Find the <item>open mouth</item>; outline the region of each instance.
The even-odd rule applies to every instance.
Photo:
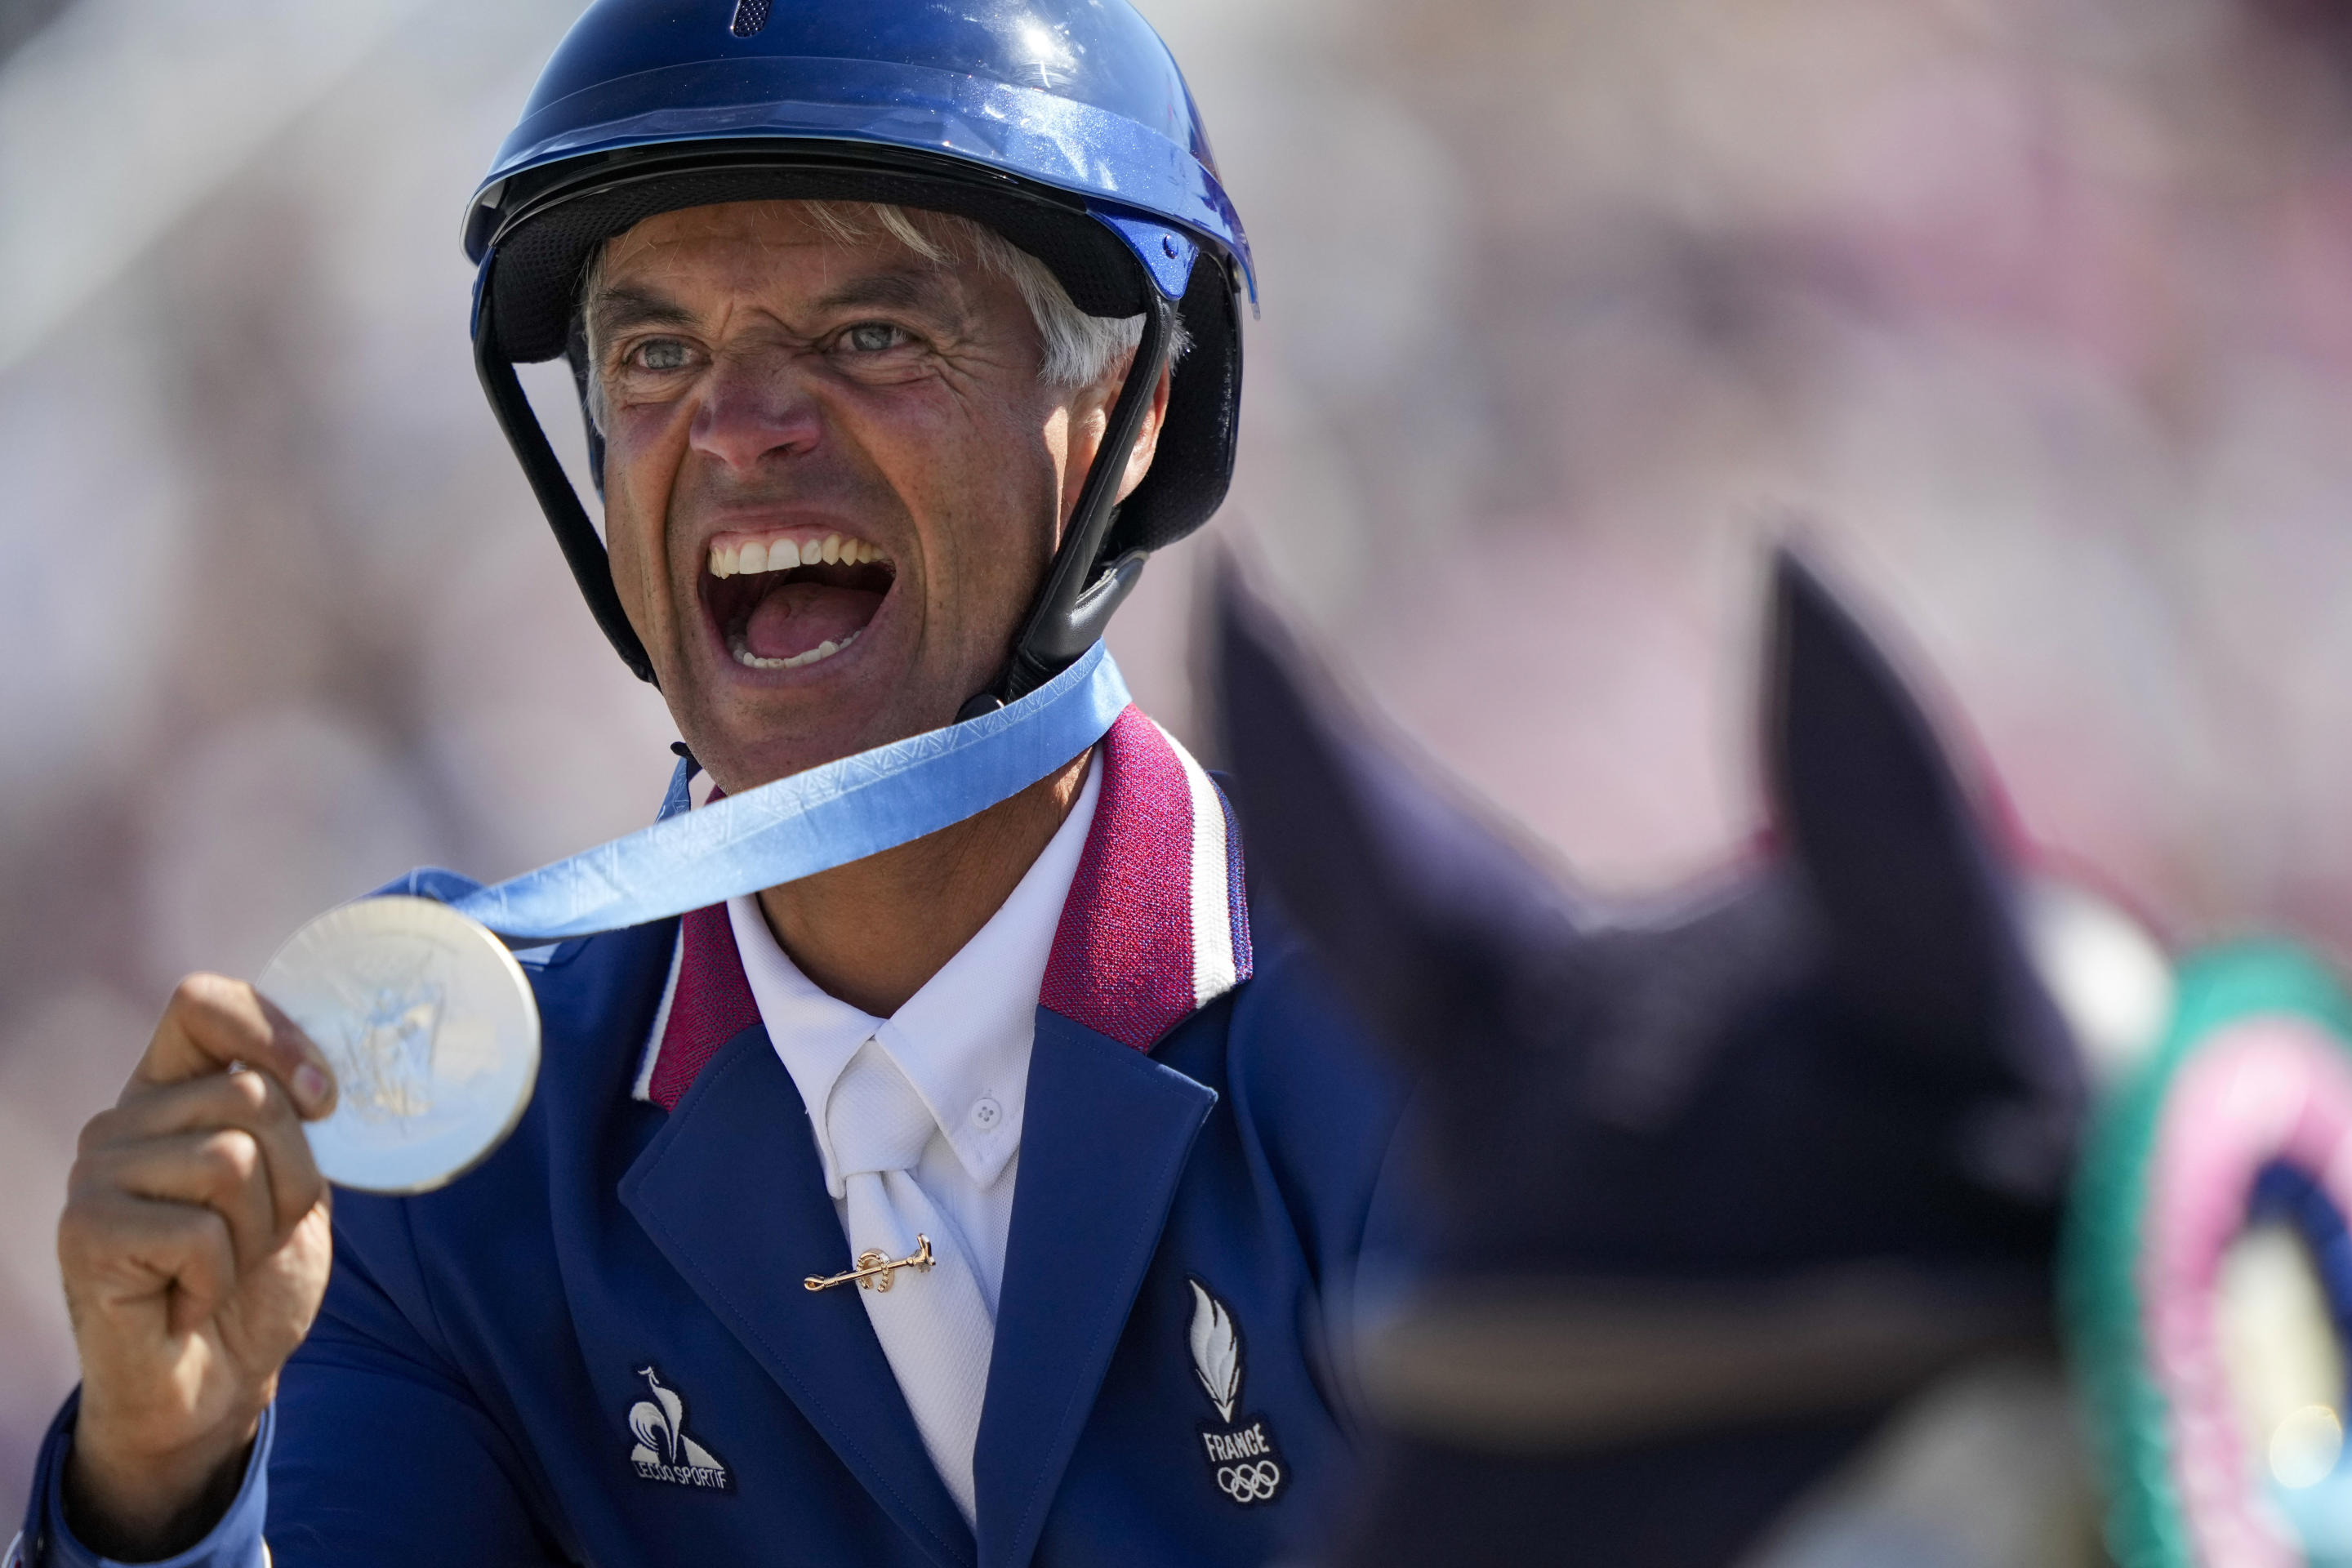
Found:
[[[895,579],[895,563],[877,545],[837,533],[817,535],[803,531],[764,534],[725,533],[710,541],[702,593],[725,647],[740,665],[764,670],[803,668],[833,657],[851,646],[877,615]]]

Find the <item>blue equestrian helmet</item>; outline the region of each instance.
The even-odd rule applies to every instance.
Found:
[[[1084,312],[1145,321],[1141,342],[1094,469],[1003,679],[966,713],[1018,697],[1083,653],[1139,574],[1145,553],[1186,536],[1214,513],[1231,481],[1239,405],[1242,300],[1256,297],[1251,254],[1187,85],[1165,44],[1126,0],[979,0],[955,8],[912,0],[596,0],[560,44],[467,210],[463,243],[478,268],[472,331],[482,382],[597,620],[632,670],[650,680],[651,667],[615,596],[603,544],[523,395],[514,366],[568,355],[585,403],[587,364],[576,319],[577,291],[597,247],[650,216],[691,206],[772,198],[880,202],[961,216],[985,225],[1045,264]],[[1115,506],[1115,483],[1179,326],[1191,345],[1176,367],[1155,462],[1137,491]],[[589,423],[590,467],[602,487],[602,438]]]

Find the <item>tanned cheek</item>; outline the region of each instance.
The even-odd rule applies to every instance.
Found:
[[[951,627],[973,563],[971,532],[976,509],[971,479],[988,469],[975,467],[970,441],[959,429],[955,411],[934,392],[901,392],[898,396],[854,405],[840,426],[844,437],[860,447],[887,486],[897,492],[915,523],[922,565],[920,597],[926,626],[923,641],[930,645],[943,628]]]
[[[662,553],[658,534],[662,511],[655,497],[647,494],[642,468],[632,468],[625,476],[626,482],[617,492],[620,507],[607,507],[609,544],[614,557],[614,578],[634,620],[645,629],[650,640],[665,631],[657,587],[658,565]]]
[[[940,691],[975,689],[992,676],[1051,549],[1039,538],[1038,520],[1053,507],[1055,466],[1039,440],[1045,411],[1024,405],[1020,387],[989,386],[985,395],[952,395],[901,403],[866,427],[886,470],[898,476],[919,524],[925,567],[920,590],[924,624],[918,659]]]
[[[609,561],[615,590],[629,620],[651,652],[659,640],[658,629],[648,618],[648,597],[645,591],[640,541],[642,527],[635,507],[608,481],[606,520]]]
[[[608,462],[617,462],[607,489],[621,504],[607,509],[616,587],[631,617],[656,658],[685,653],[679,631],[686,623],[683,605],[674,605],[666,527],[680,468],[669,420],[660,420],[628,430],[616,458],[608,455]]]
[[[992,458],[982,471],[995,475],[986,503],[972,510],[987,520],[988,533],[967,556],[971,591],[966,630],[976,656],[984,663],[998,658],[1035,592],[1052,555],[1051,523],[1055,478],[1051,454],[1039,445],[1034,426],[992,431],[983,442]]]

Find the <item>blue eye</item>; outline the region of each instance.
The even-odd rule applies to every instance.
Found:
[[[883,322],[866,322],[850,327],[844,334],[843,341],[845,346],[856,353],[879,353],[901,346],[908,341],[908,334],[897,326]]]
[[[676,340],[654,340],[642,345],[636,352],[636,358],[644,368],[655,371],[670,371],[685,368],[688,356],[686,345]]]

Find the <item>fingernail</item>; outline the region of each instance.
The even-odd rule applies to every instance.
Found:
[[[327,1075],[315,1065],[305,1062],[295,1070],[292,1081],[297,1097],[310,1109],[316,1109],[324,1104],[331,1087]]]

